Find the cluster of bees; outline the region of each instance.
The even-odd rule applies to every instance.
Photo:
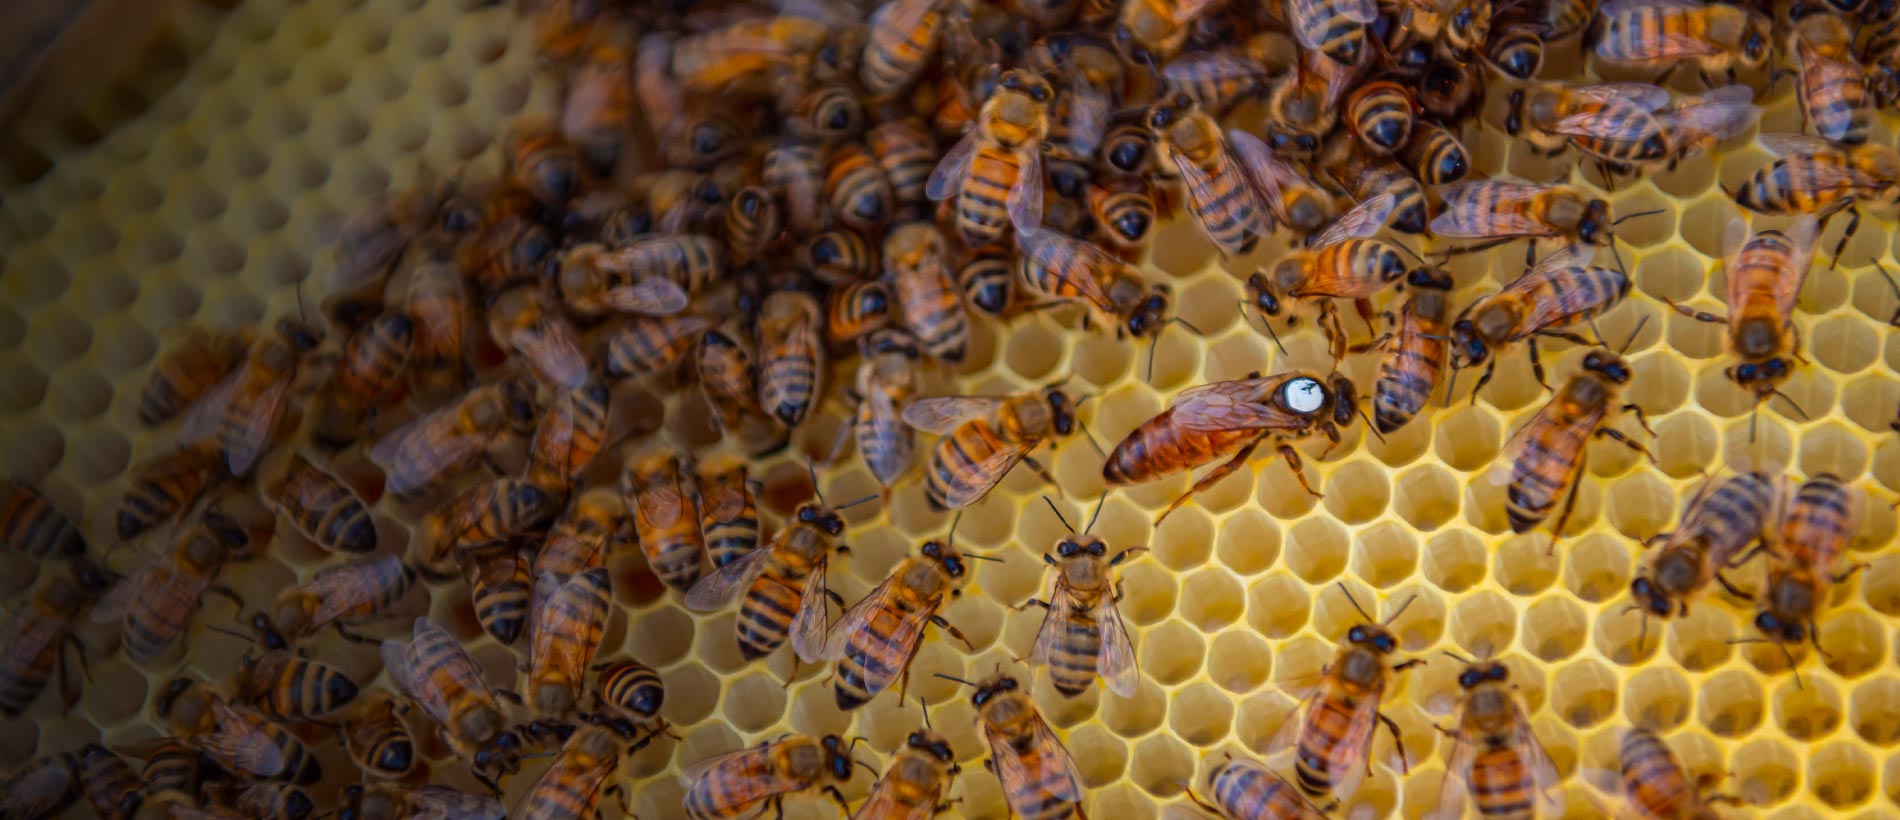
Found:
[[[985,557],[931,539],[848,607],[825,582],[851,506],[889,498],[921,460],[923,495],[939,511],[975,505],[1040,448],[1083,431],[1082,398],[1060,383],[1013,396],[920,396],[926,366],[955,368],[968,351],[972,324],[1051,309],[1135,341],[1174,325],[1171,292],[1138,267],[1161,220],[1187,218],[1231,262],[1278,234],[1292,245],[1245,278],[1243,310],[1268,334],[1311,313],[1335,357],[1377,355],[1374,384],[1298,370],[1194,386],[1104,452],[1104,483],[1124,487],[1214,465],[1162,517],[1269,448],[1312,494],[1296,443],[1365,421],[1383,435],[1413,423],[1460,369],[1483,367],[1473,400],[1501,358],[1523,347],[1541,384],[1540,341],[1592,348],[1498,458],[1511,530],[1562,532],[1592,438],[1649,449],[1616,427],[1632,369],[1594,327],[1632,291],[1614,236],[1620,221],[1603,199],[1568,183],[1477,178],[1459,133],[1490,97],[1506,97],[1504,127],[1550,157],[1570,153],[1614,176],[1683,163],[1753,128],[1762,87],[1793,77],[1810,134],[1762,134],[1777,158],[1730,194],[1743,210],[1799,217],[1790,229],[1753,231],[1737,216],[1725,250],[1726,316],[1671,303],[1686,316],[1727,325],[1731,380],[1765,402],[1801,362],[1791,312],[1827,219],[1849,212],[1837,259],[1866,205],[1900,198],[1900,154],[1867,140],[1874,112],[1900,99],[1900,38],[1893,4],[1848,0],[1773,10],[1697,0],[1285,0],[895,0],[783,10],[587,0],[551,0],[531,10],[546,67],[564,83],[560,114],[509,133],[499,175],[425,182],[367,208],[342,229],[322,320],[285,316],[271,333],[200,330],[168,347],[151,371],[138,415],[178,444],[137,467],[115,517],[118,540],[165,554],[117,572],[35,488],[0,486],[0,535],[50,569],[0,632],[0,709],[17,716],[57,677],[68,707],[79,693],[66,661],[99,655],[74,637],[81,619],[120,623],[120,651],[140,665],[177,653],[208,594],[232,598],[251,654],[231,680],[173,679],[152,704],[166,736],[134,751],[91,745],[33,762],[0,785],[0,817],[46,817],[82,796],[101,817],[311,817],[322,770],[309,744],[343,742],[361,773],[333,810],[340,818],[594,817],[626,755],[667,737],[662,678],[633,659],[596,657],[616,600],[606,556],[635,542],[654,576],[695,611],[737,610],[735,641],[749,661],[790,646],[799,663],[830,664],[837,708],[853,711],[898,684],[932,625],[969,644],[939,612]],[[1798,485],[1753,472],[1709,481],[1630,589],[1644,618],[1678,615],[1713,583],[1746,600],[1725,574],[1766,555],[1756,627],[1783,647],[1809,642],[1853,532],[1850,488],[1828,475]],[[1292,781],[1254,759],[1216,760],[1192,801],[1223,818],[1322,817],[1314,801],[1349,799],[1367,772],[1382,698],[1394,675],[1424,660],[1395,662],[1387,620],[1363,614],[1325,670],[1284,687],[1303,703],[1267,751],[1293,753]],[[796,793],[825,793],[853,818],[927,818],[950,809],[960,754],[926,724],[910,735],[856,810],[838,789],[863,764],[842,737],[783,736],[690,765],[682,811],[691,820],[755,817]],[[1438,816],[1526,817],[1560,810],[1564,790],[1498,660],[1459,658],[1461,701]],[[1134,556],[1065,520],[1042,622],[1027,662],[1069,698],[1095,684],[1129,697],[1140,676],[1114,569]],[[745,458],[781,449],[827,396],[826,381],[855,352],[846,435],[884,492],[845,504],[807,500],[768,539]],[[1081,773],[1019,679],[1001,671],[970,686],[988,762],[1016,816],[1084,817]],[[518,693],[500,688],[446,628],[418,617],[408,637],[378,641],[361,630],[390,621],[419,577],[465,580],[482,629],[525,655]],[[1716,802],[1652,733],[1627,733],[1615,801],[1635,817],[1695,817]],[[614,407],[617,389],[634,383],[700,391],[729,453],[619,446],[649,423]],[[268,549],[280,520],[336,561],[252,611],[218,580],[223,568]],[[1445,258],[1527,238],[1526,272],[1501,290],[1455,310]],[[379,648],[393,691],[370,691],[308,652],[322,631]],[[1604,71],[1663,71],[1650,82],[1582,83],[1541,79],[1545,48],[1581,48]],[[413,725],[426,726],[492,795],[428,783]],[[372,506],[385,493],[423,518],[402,556],[387,548]],[[505,812],[498,785],[538,751],[553,761]],[[1390,328],[1355,343],[1336,305],[1342,298]],[[1705,92],[1676,94],[1660,83],[1691,65]],[[1387,233],[1467,243],[1420,250]],[[939,437],[918,460],[916,431]]]

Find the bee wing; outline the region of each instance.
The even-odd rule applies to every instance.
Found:
[[[844,612],[840,620],[829,628],[823,654],[825,660],[837,661],[843,658],[851,635],[867,628],[872,615],[883,607],[883,602],[889,598],[896,588],[897,578],[893,575],[888,577],[863,598]]]
[[[894,432],[884,444],[884,452],[874,456],[863,445],[863,438],[859,439],[859,450],[868,467],[881,484],[888,486],[896,481],[909,466],[913,458],[915,445],[913,434],[903,426],[899,413],[888,391],[874,387],[866,396],[864,406],[872,429],[886,429]],[[861,424],[860,433],[865,435],[865,429]]]
[[[371,446],[368,455],[371,462],[379,466],[386,474],[386,490],[399,496],[415,491],[437,476],[436,471],[428,468],[417,469],[419,464],[427,463],[445,465],[458,464],[481,448],[484,442],[478,430],[462,431],[458,423],[459,407],[452,405],[414,419],[386,435]],[[436,456],[426,461],[409,458],[410,454],[423,449]]]
[[[947,435],[968,420],[984,416],[992,412],[1004,402],[1003,397],[985,396],[924,397],[913,401],[904,408],[902,415],[904,422],[919,430],[938,435]]]
[[[1530,722],[1519,707],[1513,704],[1514,724],[1512,730],[1512,744],[1524,758],[1533,782],[1541,816],[1562,817],[1566,800],[1562,778],[1544,747],[1536,736]]]
[[[1453,736],[1450,754],[1446,761],[1445,771],[1436,806],[1427,816],[1427,820],[1461,820],[1465,816],[1467,797],[1470,786],[1470,773],[1476,759],[1477,744],[1470,742],[1464,731],[1459,731]]]
[[[1432,235],[1454,238],[1480,238],[1527,235],[1538,236],[1549,235],[1553,232],[1549,226],[1507,206],[1532,199],[1544,190],[1545,186],[1490,180],[1453,183],[1439,188],[1444,204],[1429,226]]]
[[[1753,90],[1745,86],[1736,85],[1719,88],[1702,95],[1697,102],[1666,114],[1665,124],[1676,129],[1678,139],[1682,141],[1719,143],[1740,135],[1759,119],[1759,108],[1753,103]]]
[[[678,522],[685,499],[681,491],[678,481],[658,481],[650,483],[643,483],[636,494],[636,504],[640,515],[644,516],[653,527],[663,529],[671,526]]]
[[[1528,474],[1536,463],[1557,460],[1567,463],[1567,474],[1572,480],[1582,464],[1580,450],[1590,437],[1586,429],[1584,435],[1541,442],[1533,431],[1547,430],[1558,424],[1554,416],[1561,411],[1556,409],[1557,401],[1553,399],[1543,407],[1527,422],[1516,430],[1500,452],[1487,475],[1493,485],[1506,486],[1511,484],[1523,474]],[[1594,418],[1586,422],[1569,422],[1576,425],[1588,424],[1594,427]],[[1536,453],[1527,452],[1534,446],[1538,449]]]
[[[1673,99],[1667,90],[1653,84],[1627,83],[1603,83],[1566,89],[1570,95],[1595,101],[1620,105],[1634,105],[1648,112],[1654,112],[1670,104]]]
[[[792,619],[790,641],[795,653],[801,661],[814,664],[822,662],[825,651],[825,643],[829,628],[827,573],[828,560],[820,559],[805,580],[805,587],[801,593],[799,606]]]
[[[1529,291],[1537,289],[1542,286],[1537,280],[1548,276],[1555,271],[1586,266],[1592,261],[1596,252],[1595,246],[1575,241],[1545,255],[1524,275],[1507,286],[1505,290]]]
[[[1077,74],[1067,88],[1070,95],[1069,142],[1072,149],[1084,158],[1093,154],[1106,130],[1110,114],[1110,103],[1108,95]]]
[[[1332,18],[1336,15],[1361,24],[1373,21],[1377,15],[1376,4],[1371,0],[1346,0],[1334,3],[1323,3],[1318,0],[1288,0],[1287,7],[1289,21],[1300,44],[1311,51],[1318,51],[1323,44],[1326,35],[1334,26]]]
[[[1378,195],[1366,200],[1338,219],[1316,238],[1312,247],[1326,247],[1353,238],[1370,238],[1382,228],[1396,206],[1397,199],[1391,194],[1387,193]]]
[[[1018,232],[1018,244],[1024,254],[1047,269],[1055,266],[1047,264],[1051,257],[1070,255],[1090,258],[1090,264],[1062,266],[1062,270],[1081,272],[1087,269],[1120,264],[1091,244],[1074,239],[1053,231],[1032,229]],[[1072,278],[1064,275],[1060,281],[1075,288],[1078,292],[1077,298],[1100,310],[1113,312],[1114,306],[1095,277],[1087,274]],[[1041,288],[1029,287],[1040,292]],[[1054,296],[1046,291],[1043,295]]]
[[[1019,153],[1019,166],[1017,176],[1006,197],[1006,209],[1012,223],[1019,232],[1037,228],[1040,224],[1043,194],[1043,178],[1041,154],[1039,150],[1026,150]]]
[[[1083,796],[1082,779],[1072,757],[1040,715],[1031,718],[1032,751],[1025,753],[1019,752],[1009,738],[985,726],[983,732],[997,776],[1006,794],[1023,787],[1039,787],[1041,799],[1079,803]]]
[[[606,604],[612,596],[607,569],[596,567],[558,583],[543,603],[533,609],[536,622],[531,629],[531,662],[535,668],[553,668],[562,671],[568,681],[583,681],[608,613]],[[536,586],[556,583],[557,574],[544,572],[536,581]],[[557,640],[564,634],[569,640]]]
[[[1785,270],[1776,285],[1775,292],[1780,316],[1791,317],[1800,292],[1811,270],[1818,230],[1816,218],[1810,214],[1803,214],[1797,218],[1786,234],[1793,249],[1789,263],[1790,270]]]
[[[1738,270],[1738,258],[1753,235],[1745,218],[1734,215],[1726,226],[1722,245],[1724,261],[1723,270],[1731,272]],[[1745,282],[1738,277],[1731,275],[1727,277],[1727,295],[1725,305],[1732,306],[1740,304],[1738,296],[1745,292]]]
[[[486,795],[477,795],[442,786],[429,785],[425,786],[404,786],[403,791],[412,806],[420,805],[423,809],[421,820],[503,820],[506,812],[499,801]]]
[[[1178,26],[1183,26],[1193,21],[1202,14],[1222,0],[1177,0],[1177,2],[1168,4],[1173,22]]]
[[[936,805],[941,802],[942,794],[940,788],[928,795],[919,795],[930,799],[913,801],[907,805],[899,796],[900,787],[893,778],[887,776],[879,780],[868,798],[851,816],[851,820],[929,820],[937,815]]]
[[[1131,698],[1136,694],[1140,679],[1134,647],[1114,595],[1106,593],[1095,609],[1096,627],[1103,640],[1096,668],[1111,691],[1124,698]]]
[[[1552,133],[1585,138],[1597,137],[1619,140],[1628,140],[1632,135],[1662,132],[1662,125],[1654,120],[1653,115],[1637,110],[1632,106],[1618,103],[1607,105],[1599,109],[1581,112],[1565,117],[1546,129]]]
[[[224,414],[225,429],[232,432],[228,440],[221,440],[225,468],[231,475],[240,476],[247,474],[270,443],[272,431],[281,416],[291,385],[291,379],[283,378],[254,393],[241,390],[234,395]]]
[[[197,737],[197,742],[205,752],[254,776],[269,777],[282,773],[285,763],[283,751],[262,731],[243,714],[220,700],[212,700],[212,706],[220,731]]]
[[[1027,441],[1010,443],[976,464],[973,471],[979,480],[968,488],[960,487],[952,488],[946,495],[946,501],[952,509],[960,509],[974,504],[984,498],[988,493],[1038,442]]]
[[[177,434],[179,444],[190,444],[206,440],[216,433],[223,419],[225,409],[231,401],[244,374],[244,367],[242,362],[234,368],[189,406],[181,419]]]
[[[681,286],[667,278],[655,276],[644,279],[633,285],[608,289],[605,302],[616,310],[645,315],[666,315],[675,314],[685,310],[689,303],[689,296]]]
[[[425,692],[414,672],[409,659],[410,641],[392,640],[384,640],[379,646],[379,654],[392,681],[400,691],[417,700],[432,717],[438,717],[439,699],[425,697]],[[445,715],[447,710],[443,710],[440,714]]]
[[[45,763],[7,779],[0,787],[0,814],[9,817],[34,818],[51,817],[77,786],[72,769],[64,765]]]
[[[399,571],[400,559],[392,555],[385,555],[342,566],[319,574],[301,588],[301,592],[317,597],[319,604],[309,620],[313,626],[325,624],[347,612],[375,599],[381,590],[367,579],[391,577]]]
[[[1765,132],[1759,135],[1760,143],[1771,152],[1779,156],[1830,154],[1840,153],[1840,145],[1825,138],[1799,132]]]
[[[927,181],[925,192],[928,199],[935,201],[949,199],[955,196],[963,180],[967,176],[970,164],[975,157],[978,144],[977,128],[970,128],[964,135],[945,155],[933,170]]]
[[[1074,612],[1075,601],[1067,583],[1058,575],[1045,611],[1045,615],[1039,624],[1034,645],[1029,656],[1029,665],[1047,667],[1059,648],[1065,625]]]
[[[1279,159],[1260,138],[1242,129],[1234,128],[1227,132],[1228,146],[1253,185],[1256,197],[1266,205],[1282,223],[1289,222],[1279,181],[1285,173],[1291,171],[1284,161]]]
[[[1215,191],[1213,177],[1192,162],[1175,152],[1169,151],[1189,199],[1194,202],[1210,202],[1220,198],[1220,194]],[[1237,195],[1252,198],[1254,194],[1252,186],[1242,186]],[[1238,253],[1239,248],[1229,243],[1222,247],[1223,252],[1230,254]]]
[[[1180,397],[1171,407],[1174,421],[1185,429],[1204,432],[1216,432],[1240,429],[1291,429],[1306,426],[1306,419],[1279,410],[1263,401],[1263,385],[1252,379],[1210,384],[1205,388],[1222,387],[1217,390],[1199,389],[1191,396]]]
[[[534,371],[556,386],[570,390],[575,389],[585,382],[587,375],[587,360],[575,331],[564,320],[544,319],[526,326],[512,329],[507,340],[528,360]]]
[[[114,583],[90,608],[90,619],[95,623],[103,623],[119,620],[129,613],[134,603],[143,596],[143,590],[161,564],[153,563]]]
[[[714,572],[703,577],[688,590],[684,602],[687,608],[694,611],[713,611],[726,607],[747,590],[770,563],[770,557],[774,550],[769,549],[755,549],[741,557],[718,568]]]

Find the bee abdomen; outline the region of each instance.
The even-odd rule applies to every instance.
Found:
[[[745,596],[736,627],[741,652],[748,661],[771,653],[785,642],[797,607],[797,593],[780,583],[771,582],[755,585]]]

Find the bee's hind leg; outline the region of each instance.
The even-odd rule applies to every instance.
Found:
[[[1195,495],[1211,487],[1246,463],[1265,436],[1246,444],[1226,462],[1216,467],[1192,485],[1187,492],[1178,498],[1155,519],[1155,525],[1159,526],[1161,522]]]

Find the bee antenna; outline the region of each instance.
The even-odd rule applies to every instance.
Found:
[[[1341,582],[1336,582],[1336,586],[1340,589],[1342,593],[1353,607],[1362,617],[1368,623],[1375,622],[1375,620],[1357,601],[1346,586]]]
[[[835,507],[833,511],[841,511],[877,499],[881,497],[881,493],[873,493],[868,495]]]
[[[1626,353],[1651,317],[1646,314],[1637,324],[1623,344],[1617,351],[1619,355]]]
[[[1896,282],[1893,276],[1876,257],[1870,260],[1880,272],[1892,291],[1895,293],[1896,297],[1900,297],[1900,282]]]
[[[1652,209],[1624,215],[1612,221],[1611,226],[1619,225],[1625,221],[1635,218],[1663,213],[1665,209]]]
[[[1789,396],[1778,388],[1771,391],[1772,396],[1781,398],[1785,402],[1800,416],[1803,421],[1811,420],[1807,413]]]
[[[1389,615],[1385,620],[1381,622],[1382,626],[1391,624],[1413,603],[1417,600],[1418,596],[1414,595],[1410,597]]]
[[[1075,533],[1073,528],[1048,496],[1045,495],[1041,497],[1063,525],[1071,534]]]
[[[1454,366],[1451,369],[1451,374],[1446,385],[1443,402],[1441,406],[1448,407],[1451,405],[1454,393],[1456,381],[1461,368]]]
[[[1389,243],[1404,251],[1423,266],[1432,267],[1425,259],[1407,245],[1401,242],[1393,241]]]
[[[1261,325],[1284,357],[1290,355],[1271,325],[1270,321],[1266,317],[1262,317]],[[1243,319],[1243,323],[1251,325],[1250,315],[1247,311],[1248,304],[1244,301],[1237,302]]]
[[[1099,500],[1096,509],[1092,514],[1085,528],[1084,533],[1090,532],[1099,516],[1105,504],[1107,493],[1105,489]]]
[[[206,628],[211,631],[239,639],[248,642],[255,642],[255,637],[251,635],[246,634],[233,630],[215,625],[208,625]]]
[[[936,677],[942,678],[968,686],[975,686],[978,685],[962,678],[940,673],[935,673]]]
[[[946,547],[954,549],[954,535],[963,512],[959,511],[953,519],[946,541]]]
[[[963,557],[972,559],[981,560],[998,563],[1004,563],[1004,559],[977,553],[963,553]]]
[[[854,757],[853,756],[852,761],[855,765],[863,767],[866,770],[874,777],[879,775],[879,771],[870,765]]]
[[[1102,457],[1106,460],[1107,454],[1100,444],[1093,435],[1087,424],[1078,417],[1076,421],[1083,431],[1092,448]],[[1080,402],[1077,403],[1079,408]]]
[[[923,716],[924,725],[926,729],[932,728],[930,717],[928,710],[928,703],[920,694],[917,699]]]
[[[821,506],[826,505],[824,497],[820,488],[819,481],[815,471],[815,464],[812,458],[808,454],[807,461],[808,473],[811,479],[813,492],[819,501]]]
[[[1471,665],[1474,661],[1451,650],[1443,650],[1442,653],[1463,664],[1467,665]]]
[[[1144,379],[1152,384],[1153,371],[1158,347],[1159,334],[1157,334],[1151,338],[1150,349],[1150,355],[1149,355]]]
[[[1614,241],[1612,241],[1609,246],[1613,256],[1617,263],[1618,271],[1622,273],[1627,277],[1628,271],[1626,266]]]

